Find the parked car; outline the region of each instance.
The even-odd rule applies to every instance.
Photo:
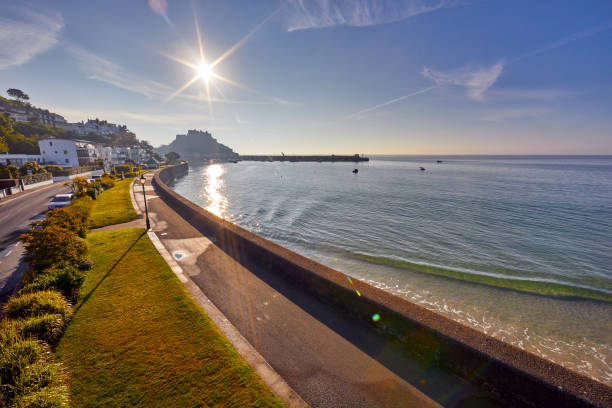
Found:
[[[58,208],[62,208],[66,207],[70,204],[74,197],[75,196],[71,193],[67,193],[69,194],[61,194],[55,195],[51,201],[48,206],[48,210],[50,210]]]

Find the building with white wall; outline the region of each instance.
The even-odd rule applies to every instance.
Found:
[[[22,167],[24,163],[31,162],[36,162],[41,165],[42,161],[42,155],[22,154],[0,154],[0,164],[7,165],[13,165],[18,167]]]
[[[76,142],[73,140],[50,138],[46,139],[40,139],[38,142],[40,151],[44,164],[54,164],[63,167],[79,167],[79,158],[77,154],[77,149]]]

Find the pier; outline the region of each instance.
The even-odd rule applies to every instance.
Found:
[[[270,162],[277,161],[300,162],[365,162],[369,161],[369,158],[359,154],[351,155],[335,155],[330,155],[239,155],[237,159],[239,161],[265,161]]]

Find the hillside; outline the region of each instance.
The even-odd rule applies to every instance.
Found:
[[[182,157],[203,158],[216,158],[223,159],[237,157],[237,154],[230,148],[220,143],[207,131],[193,130],[189,130],[186,135],[176,135],[176,139],[172,143],[158,147],[155,151],[162,155],[172,151],[179,153]]]
[[[31,116],[36,116],[37,114],[52,115],[54,114],[48,110],[39,108],[27,103],[11,100],[0,96],[0,153],[7,152],[14,154],[39,154],[38,140],[43,138],[54,137],[56,138],[85,140],[95,143],[100,143],[106,145],[135,145],[139,144],[135,134],[129,131],[125,126],[121,127],[122,132],[117,134],[111,135],[110,139],[95,133],[89,133],[85,135],[79,135],[73,131],[64,129],[58,126],[53,126],[40,123],[34,120],[26,122],[14,120],[1,111],[15,109],[20,110]]]

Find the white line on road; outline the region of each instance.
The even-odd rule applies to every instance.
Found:
[[[5,255],[5,257],[8,257],[12,252],[12,250],[8,251]]]

